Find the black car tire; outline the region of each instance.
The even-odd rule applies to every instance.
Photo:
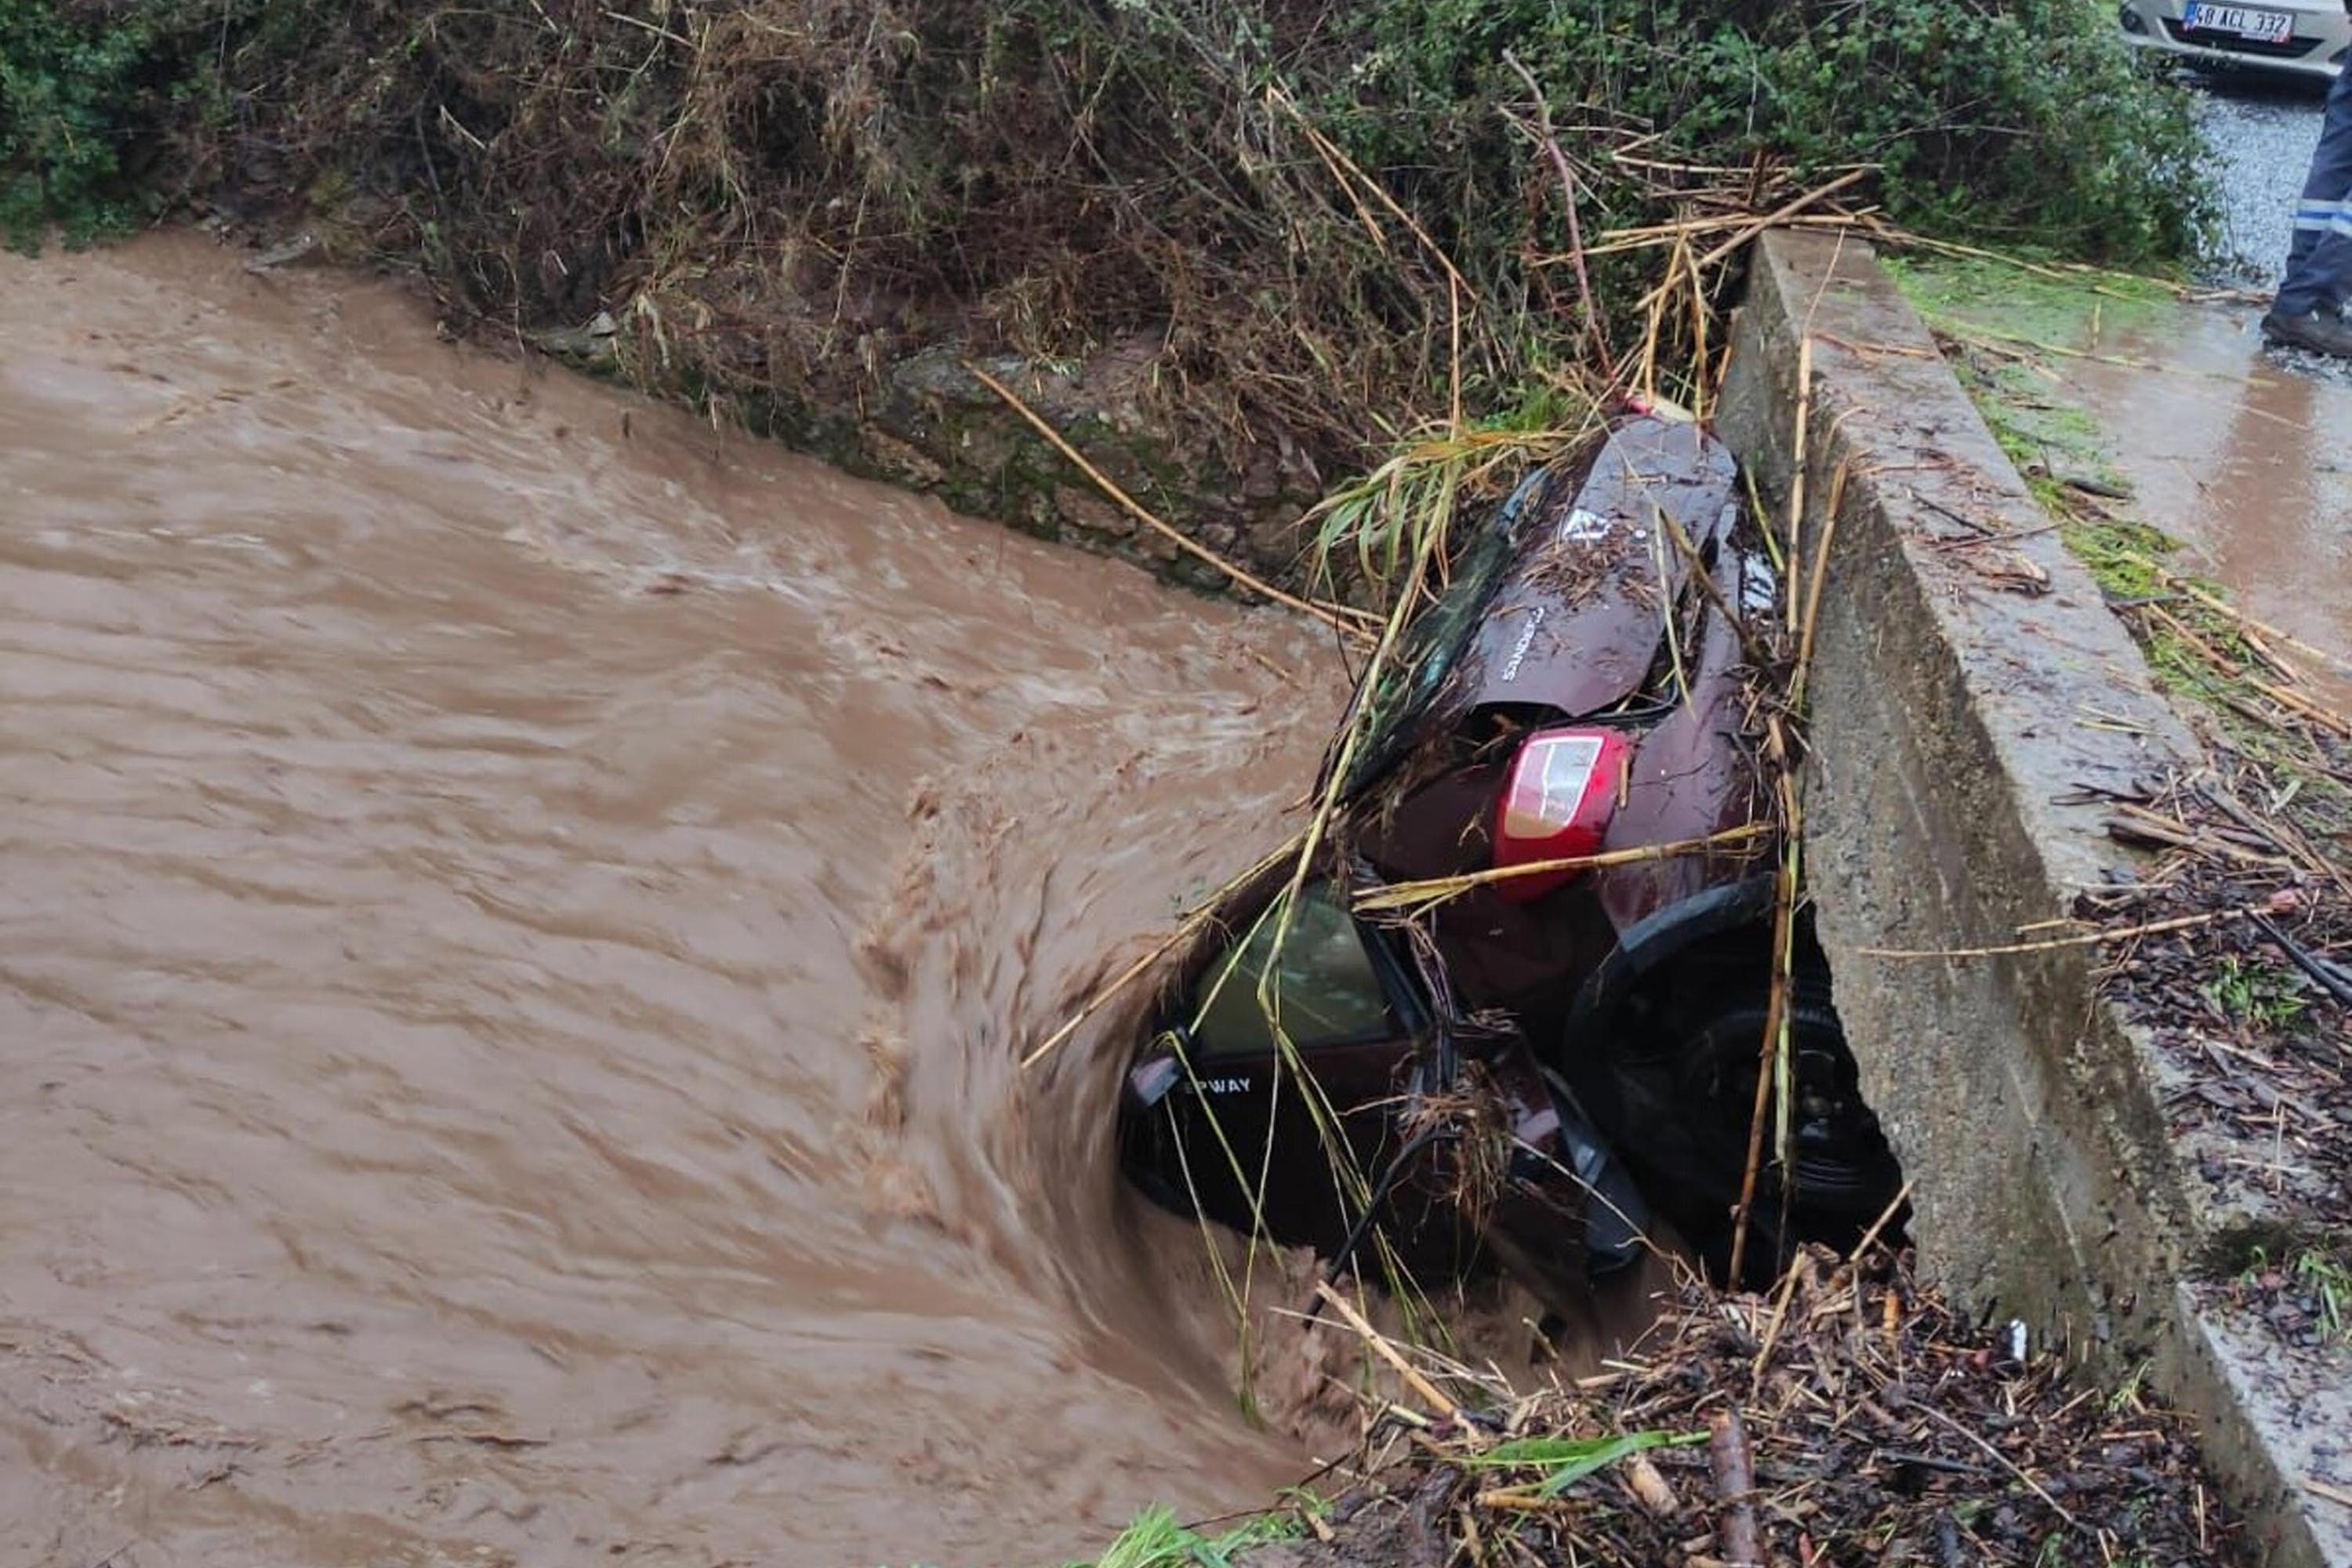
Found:
[[[1841,1250],[1852,1248],[1894,1201],[1902,1184],[1899,1166],[1859,1090],[1855,1066],[1831,998],[1828,971],[1816,956],[1801,960],[1792,979],[1788,1016],[1800,1102],[1794,1191],[1787,1190],[1767,1139],[1739,1281],[1728,1281],[1735,1211],[1746,1173],[1756,1085],[1770,1003],[1769,971],[1751,942],[1695,955],[1672,966],[1630,1011],[1605,1059],[1607,1130],[1633,1167],[1652,1202],[1677,1226],[1716,1279],[1749,1287],[1770,1283],[1801,1241],[1819,1241]]]

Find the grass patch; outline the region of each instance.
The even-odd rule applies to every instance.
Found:
[[[2303,1253],[2295,1261],[2293,1271],[2297,1281],[2313,1293],[2318,1304],[2318,1315],[2325,1337],[2336,1343],[2352,1342],[2352,1268],[2332,1255],[2315,1250]]]
[[[1180,1523],[1170,1509],[1157,1505],[1146,1509],[1093,1563],[1067,1563],[1063,1568],[1229,1568],[1237,1554],[1253,1547],[1305,1534],[1301,1513],[1272,1513],[1250,1520],[1213,1535]]]
[[[2246,1026],[2267,1033],[2281,1033],[2294,1028],[2311,1005],[2294,971],[2277,963],[2248,960],[2233,954],[2223,957],[2220,970],[2204,988],[2204,994],[2227,1015]]]
[[[2352,1345],[2352,1268],[2336,1252],[2317,1245],[2293,1250],[2274,1261],[2267,1247],[2254,1246],[2234,1283],[2242,1296],[2257,1301],[2288,1301],[2308,1317],[2321,1342],[2335,1346]]]
[[[2240,726],[2242,740],[2267,753],[2275,750],[2269,722],[2248,725],[2246,710],[2258,710],[2263,696],[2247,671],[2262,666],[2242,626],[2224,613],[2172,592],[2182,584],[2218,597],[2226,592],[2217,582],[2174,572],[2167,561],[2181,548],[2179,542],[2146,522],[2086,515],[2060,482],[2045,480],[2029,481],[2047,510],[2062,520],[2060,534],[2071,552],[2084,563],[2111,605],[2123,608],[2158,683],[2168,693],[2200,703]]]
[[[1889,258],[1886,264],[1902,291],[1931,326],[1951,333],[1975,332],[2023,345],[2053,344],[2077,351],[2087,346],[2099,329],[2146,326],[2176,302],[2179,286],[2174,279],[2025,258],[2011,260],[1928,254]]]
[[[1637,1454],[1654,1448],[1685,1447],[1706,1442],[1707,1434],[1645,1430],[1585,1438],[1546,1436],[1522,1438],[1506,1442],[1464,1461],[1470,1468],[1528,1471],[1537,1498],[1553,1499],[1585,1479]]]

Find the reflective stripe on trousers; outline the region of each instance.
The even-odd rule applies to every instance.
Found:
[[[2298,205],[2294,226],[2299,231],[2352,233],[2352,200],[2336,202],[2305,202]]]

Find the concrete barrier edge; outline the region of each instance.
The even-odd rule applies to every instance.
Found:
[[[2101,992],[2091,949],[1925,959],[1878,956],[1886,949],[1947,952],[2012,943],[2020,927],[2068,916],[2077,892],[2136,870],[2131,854],[2105,837],[2100,795],[2194,763],[2197,749],[2084,569],[2070,556],[1919,321],[1864,243],[1831,234],[1773,231],[1756,244],[1716,422],[1777,516],[1785,514],[1805,410],[1803,540],[1832,539],[1816,637],[1803,831],[1810,890],[1864,1080],[1912,1178],[1922,1270],[1970,1305],[2020,1318],[2116,1376],[2145,1363],[2162,1394],[2202,1419],[2215,1471],[2250,1517],[2262,1559],[2299,1568],[2352,1565],[2352,1516],[2305,1485],[2352,1425],[2344,1383],[2260,1342],[2194,1276],[2216,1236],[2244,1219],[2219,1205],[2167,1126],[2165,1069]]]

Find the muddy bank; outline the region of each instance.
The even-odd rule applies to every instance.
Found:
[[[203,240],[166,237],[115,253],[0,261],[0,1561],[152,1567],[215,1563],[1036,1562],[1084,1552],[1154,1498],[1204,1513],[1259,1501],[1307,1458],[1236,1416],[1231,1332],[1192,1233],[1129,1209],[1109,1172],[1105,1110],[1122,1041],[1090,1031],[1024,1081],[1014,1055],[1255,836],[1276,832],[1340,695],[1324,643],[1286,622],[1171,593],[1123,564],[1057,552],[574,380],[441,346],[406,300],[319,275],[253,277]]]

